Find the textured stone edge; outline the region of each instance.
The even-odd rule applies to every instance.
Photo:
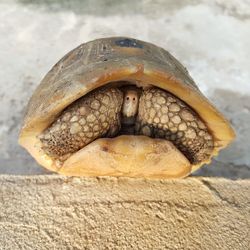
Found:
[[[249,238],[250,218],[250,180],[232,180],[217,178],[198,178],[192,177],[179,180],[156,180],[108,177],[94,178],[65,177],[57,175],[15,176],[1,175],[0,180],[0,249],[138,249],[248,249],[250,242]]]

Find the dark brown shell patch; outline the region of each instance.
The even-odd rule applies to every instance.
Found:
[[[115,43],[117,46],[124,47],[140,48],[142,49],[143,47],[143,45],[136,40],[134,39],[125,38],[127,39],[123,39],[115,41]]]

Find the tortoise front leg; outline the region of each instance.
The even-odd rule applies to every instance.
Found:
[[[101,137],[106,136],[112,137],[116,135],[120,128],[120,115],[123,99],[123,93],[117,88],[110,88],[106,89],[100,89],[90,93],[76,101],[68,107],[62,113],[49,128],[46,129],[39,137],[42,144],[42,149],[50,156],[58,158],[75,152],[94,140]]]
[[[172,141],[175,146],[194,164],[201,162],[209,157],[213,148],[213,142],[212,137],[209,133],[204,123],[194,111],[185,103],[173,95],[156,87],[143,91],[141,97],[140,97],[138,113],[135,129],[136,134],[146,135],[151,137],[162,138]]]

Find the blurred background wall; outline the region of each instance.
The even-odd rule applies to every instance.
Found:
[[[108,36],[128,36],[154,43],[166,49],[181,61],[188,69],[200,88],[205,94],[233,124],[238,137],[232,145],[213,160],[212,164],[200,170],[195,174],[210,176],[223,176],[229,178],[250,178],[250,82],[250,0],[237,1],[231,0],[189,0],[185,1],[163,0],[127,0],[121,1],[109,0],[105,1],[93,0],[61,0],[32,1],[26,0],[0,1],[0,157],[0,174],[43,174],[48,172],[38,166],[28,153],[17,144],[18,133],[26,105],[33,91],[50,68],[66,53],[80,44],[96,38]]]

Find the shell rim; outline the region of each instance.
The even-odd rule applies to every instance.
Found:
[[[69,98],[67,103],[63,105],[57,105],[49,112],[56,112],[57,115],[60,112],[71,103],[96,88],[111,82],[122,81],[138,81],[147,82],[152,85],[157,86],[168,91],[184,101],[197,112],[197,113],[203,120],[214,137],[214,141],[216,146],[213,151],[210,159],[198,165],[192,165],[192,172],[205,163],[209,163],[212,157],[218,154],[219,150],[226,147],[235,137],[235,133],[227,120],[223,116],[210,102],[199,90],[184,83],[179,79],[160,68],[156,70],[156,66],[154,62],[140,60],[140,62],[134,57],[129,58],[123,59],[128,66],[112,72],[101,74],[94,79],[93,79],[80,90],[75,95],[74,98]],[[44,127],[48,126],[56,115],[50,116],[46,116],[41,119],[41,117],[26,117],[20,132],[19,139],[19,143],[23,146],[33,155],[30,151],[27,145],[27,138],[35,137],[44,129],[36,130],[36,123],[44,124]],[[79,82],[81,77],[77,76],[78,79],[73,79]],[[212,121],[208,121],[209,115],[212,117]],[[94,67],[96,64],[90,64],[90,67]]]

